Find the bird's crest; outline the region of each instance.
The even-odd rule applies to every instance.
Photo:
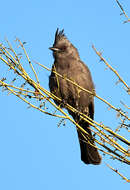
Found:
[[[64,33],[64,29],[63,28],[60,32],[58,27],[55,34],[55,38],[54,45],[58,43],[59,41],[63,39],[67,39]]]

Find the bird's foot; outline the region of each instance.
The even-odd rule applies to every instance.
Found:
[[[62,108],[65,107],[65,106],[67,103],[65,99],[62,99],[60,105],[58,105]]]

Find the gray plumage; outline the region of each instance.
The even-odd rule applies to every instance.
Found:
[[[64,79],[55,75],[53,71],[55,71],[61,75],[75,82],[82,87],[90,91],[94,91],[94,85],[92,79],[91,74],[88,68],[80,59],[79,54],[77,50],[70,42],[67,38],[64,33],[64,30],[60,31],[57,29],[54,42],[53,47],[49,48],[53,51],[54,63],[52,67],[52,71],[50,76],[49,79],[49,85],[50,91],[63,100],[64,104],[61,105],[65,108],[65,103],[68,103],[79,111],[87,115],[93,119],[94,119],[94,100],[92,95],[81,90],[77,87],[71,83]],[[81,159],[84,163],[89,164],[100,164],[101,160],[101,156],[99,154],[97,149],[93,146],[92,146],[88,143],[86,141],[80,131],[77,129],[79,140],[81,152]],[[89,136],[91,144],[95,145],[93,137],[88,123],[83,120],[81,120],[78,113],[68,110],[69,113],[79,125],[89,133]],[[55,102],[58,106],[62,102],[55,101]]]

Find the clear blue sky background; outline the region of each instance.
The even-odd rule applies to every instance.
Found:
[[[97,94],[104,97],[115,105],[119,107],[120,99],[129,104],[128,97],[120,84],[115,86],[116,78],[111,71],[105,70],[105,66],[101,63],[92,49],[92,43],[99,50],[103,50],[103,54],[108,61],[117,69],[126,82],[130,83],[130,62],[130,42],[129,38],[130,30],[130,24],[122,24],[125,18],[120,15],[120,10],[115,0],[106,1],[102,0],[97,1],[93,0],[90,1],[86,0],[62,0],[64,1],[57,0],[47,1],[39,0],[5,1],[0,2],[0,41],[3,42],[6,36],[13,44],[15,37],[19,37],[23,41],[27,41],[26,47],[29,53],[31,60],[35,60],[45,65],[50,68],[53,62],[53,58],[48,48],[53,44],[54,36],[57,27],[65,29],[65,32],[70,41],[78,48],[81,58],[90,68],[96,88]],[[110,164],[114,167],[119,169],[126,177],[130,173],[127,166],[122,165],[119,163],[111,162],[108,156],[104,158],[100,166],[87,166],[81,162],[78,140],[75,128],[69,121],[65,127],[57,127],[58,120],[32,109],[27,109],[27,105],[12,95],[8,96],[0,91],[0,99],[1,101],[0,112],[0,190],[63,190],[76,189],[74,190],[89,189],[93,190],[96,189],[105,190],[116,189],[120,190],[123,189],[128,190],[130,187],[121,178],[106,167],[105,162]],[[96,111],[95,116],[96,121],[102,121],[110,127],[115,128],[118,122],[116,118],[116,114],[112,111],[108,111],[106,106],[97,100],[95,100]],[[49,72],[39,70],[39,78],[42,85],[48,89],[48,80]],[[130,0],[122,1],[123,5],[130,17]],[[5,67],[0,63],[0,76],[2,79]]]

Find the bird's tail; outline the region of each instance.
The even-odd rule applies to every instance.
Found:
[[[81,155],[81,159],[84,163],[88,164],[92,164],[97,165],[101,163],[101,157],[96,147],[95,146],[94,140],[90,129],[89,126],[90,125],[86,122],[83,122],[79,123],[82,128],[86,130],[89,135],[89,138],[86,134],[82,134],[81,131],[77,130],[78,134],[79,141],[80,145]]]

